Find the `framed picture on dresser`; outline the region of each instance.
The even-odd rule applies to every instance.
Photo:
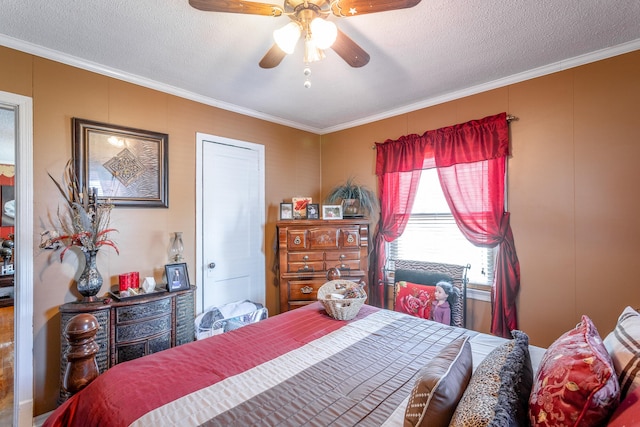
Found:
[[[189,289],[190,285],[189,279],[187,271],[187,267],[186,263],[174,263],[165,265],[165,273],[167,280],[167,291],[172,292]]]
[[[307,208],[308,204],[312,203],[312,197],[292,197],[293,211],[293,219],[307,219]]]
[[[293,204],[291,203],[280,203],[280,219],[282,220],[289,219],[293,219]]]
[[[343,217],[342,205],[322,205],[322,218],[326,220],[342,219]]]
[[[307,219],[319,219],[320,212],[319,211],[319,204],[315,204],[311,203],[307,205]]]

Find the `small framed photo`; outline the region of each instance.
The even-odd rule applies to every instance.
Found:
[[[307,219],[319,219],[320,212],[319,211],[319,204],[313,204],[311,203],[307,205],[307,214],[306,212]]]
[[[322,205],[322,215],[323,219],[329,220],[338,219],[343,219],[342,205]]]
[[[293,204],[291,203],[280,203],[280,219],[282,220],[289,219],[293,219]]]
[[[174,292],[182,290],[186,290],[190,288],[190,284],[188,275],[187,271],[187,267],[186,263],[176,263],[165,265],[165,273],[167,280],[167,290],[170,292]]]
[[[293,209],[293,219],[307,219],[307,205],[313,202],[311,197],[292,197]]]

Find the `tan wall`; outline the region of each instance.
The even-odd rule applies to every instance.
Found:
[[[105,279],[102,292],[108,291],[108,282],[117,283],[117,274],[127,271],[140,271],[142,275],[155,274],[157,281],[161,278],[170,242],[170,232],[181,229],[184,233],[185,257],[193,278],[195,271],[195,175],[196,131],[265,145],[267,221],[264,248],[266,259],[267,305],[271,313],[278,313],[278,297],[271,266],[274,260],[272,248],[280,202],[297,194],[319,196],[320,154],[320,138],[316,135],[225,111],[9,49],[0,46],[0,90],[33,97],[34,115],[34,277],[34,310],[35,416],[55,408],[59,379],[59,356],[60,334],[58,305],[76,300],[73,278],[79,274],[75,254],[66,255],[64,263],[59,263],[58,252],[37,250],[40,231],[49,228],[62,199],[47,175],[61,176],[65,163],[71,156],[71,118],[76,117],[161,132],[169,134],[169,209],[122,208],[114,210],[111,224],[120,231],[114,235],[120,250],[120,257],[108,248],[99,254],[98,266]]]
[[[519,301],[519,327],[530,335],[532,344],[547,346],[563,332],[575,325],[583,314],[590,315],[603,336],[612,329],[619,314],[626,305],[640,306],[640,287],[634,283],[638,262],[640,234],[638,184],[640,180],[640,124],[637,105],[640,98],[640,50],[628,54],[391,118],[386,120],[322,136],[322,190],[325,195],[329,188],[350,175],[375,188],[375,150],[370,149],[373,143],[468,121],[505,111],[520,118],[511,124],[511,157],[508,164],[508,197],[514,235],[521,268],[521,291]],[[486,333],[490,326],[490,306],[487,302],[473,301],[469,305],[469,326]]]

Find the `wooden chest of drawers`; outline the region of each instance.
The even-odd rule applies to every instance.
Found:
[[[280,313],[315,301],[317,297],[317,290],[327,281],[326,276],[327,270],[334,267],[340,270],[341,278],[358,282],[362,280],[367,284],[368,293],[368,236],[369,224],[367,219],[326,220],[285,220],[277,222],[279,279],[280,283]]]
[[[188,290],[173,293],[159,292],[142,297],[119,301],[115,300],[105,303],[101,301],[88,303],[80,302],[67,303],[60,307],[61,321],[61,385],[64,378],[66,363],[65,353],[68,346],[64,333],[67,323],[78,313],[89,313],[96,317],[100,326],[95,338],[99,348],[96,358],[100,374],[119,363],[134,359],[195,340],[195,316],[194,287]],[[70,396],[61,387],[59,403],[64,401]]]

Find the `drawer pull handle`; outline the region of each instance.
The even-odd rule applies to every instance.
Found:
[[[299,245],[301,244],[301,240],[299,236],[296,236],[293,241],[295,245]]]
[[[307,285],[301,288],[301,292],[304,294],[309,294],[313,292],[313,287]]]
[[[339,258],[341,259],[341,260],[346,258],[346,255],[342,254],[341,254]]]
[[[307,265],[305,265],[305,266],[298,269],[298,272],[303,272],[314,271],[314,268],[310,267]]]
[[[303,260],[307,261],[309,258],[308,254],[307,256],[306,254],[304,257],[303,255]]]

